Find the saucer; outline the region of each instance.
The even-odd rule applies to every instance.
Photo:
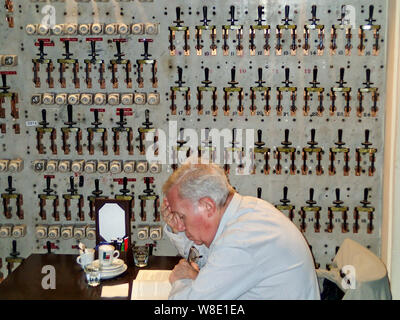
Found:
[[[125,272],[128,268],[129,267],[125,264],[124,264],[118,268],[118,269],[110,271],[102,270],[101,269],[100,276],[102,280],[109,279],[116,277],[120,275]]]
[[[104,271],[108,272],[112,271],[116,271],[121,268],[124,264],[124,261],[120,259],[114,259],[112,264],[107,266],[103,265],[101,265],[101,270]],[[100,262],[97,258],[97,260],[93,261],[93,265],[100,267]]]

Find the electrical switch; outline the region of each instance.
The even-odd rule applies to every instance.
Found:
[[[112,130],[114,135],[113,140],[114,141],[113,146],[114,154],[119,156],[120,152],[119,139],[121,133],[126,133],[127,137],[127,149],[130,155],[133,155],[134,150],[133,145],[133,131],[131,127],[126,127],[127,122],[124,118],[124,110],[125,109],[122,108],[118,109],[120,121],[118,123],[117,121],[118,127],[113,127]]]
[[[177,25],[173,26],[169,26],[168,28],[169,32],[169,49],[171,57],[176,55],[176,47],[174,43],[177,31],[178,32],[183,32],[184,47],[183,45],[184,55],[186,56],[190,55],[190,47],[188,43],[190,37],[189,28],[188,26],[183,26],[181,25],[185,22],[181,19],[181,9],[180,7],[176,7],[176,21],[172,21]]]
[[[107,144],[106,144],[108,136],[107,129],[103,127],[98,127],[102,124],[99,120],[99,115],[98,117],[99,109],[95,109],[93,110],[94,118],[94,122],[90,123],[95,127],[91,127],[87,128],[88,134],[88,146],[89,154],[93,155],[94,153],[94,146],[93,142],[95,133],[96,134],[100,134],[101,136],[101,149],[103,153],[103,155],[107,155],[108,151]]]
[[[178,81],[174,82],[179,85],[177,86],[172,86],[170,87],[171,93],[170,98],[171,96],[171,107],[170,107],[172,115],[176,115],[177,107],[176,102],[175,104],[177,97],[177,93],[183,92],[182,93],[184,96],[185,101],[185,105],[184,108],[186,112],[186,115],[190,115],[190,106],[189,102],[190,98],[190,88],[186,86],[181,86],[185,83],[182,79],[183,73],[183,69],[180,67],[178,67]]]
[[[266,20],[261,18],[263,17],[264,11],[264,7],[259,5],[257,9],[258,14],[258,18],[254,21],[258,23],[255,25],[250,25],[249,38],[249,42],[250,56],[254,56],[256,52],[256,46],[255,42],[256,38],[256,34],[257,30],[258,32],[262,31],[263,32],[264,44],[263,49],[264,55],[269,55],[270,53],[270,46],[269,42],[270,36],[270,25],[262,23]]]
[[[232,94],[237,93],[238,104],[237,111],[238,115],[243,115],[244,110],[243,99],[244,101],[244,96],[243,87],[238,87],[236,86],[240,83],[235,80],[236,76],[236,69],[234,66],[231,70],[231,79],[232,80],[227,83],[231,86],[229,87],[225,87],[223,88],[224,94],[224,106],[223,108],[225,116],[229,115],[230,109],[231,109],[229,105],[229,96],[234,95]]]
[[[15,210],[16,216],[20,219],[24,219],[24,212],[22,208],[23,202],[23,198],[22,194],[16,193],[13,192],[17,190],[12,186],[12,176],[8,176],[8,187],[5,189],[6,193],[2,193],[1,196],[3,202],[3,206],[4,214],[7,219],[10,219],[12,216],[12,208],[10,205],[11,200],[15,200]]]
[[[143,68],[144,65],[150,65],[151,67],[151,75],[152,73],[151,79],[152,87],[157,89],[158,85],[158,80],[156,76],[157,72],[157,61],[148,57],[152,56],[148,53],[148,43],[154,41],[151,39],[139,39],[139,42],[143,42],[144,46],[144,54],[140,55],[144,58],[136,60],[137,66],[137,80],[139,89],[144,87]]]
[[[217,87],[209,85],[213,83],[209,79],[209,68],[205,68],[204,71],[205,75],[205,79],[201,82],[204,86],[198,86],[197,89],[197,97],[198,103],[197,107],[198,113],[199,115],[203,115],[204,107],[202,103],[203,99],[203,95],[208,92],[211,92],[212,105],[211,106],[212,115],[215,116],[217,115],[218,108],[216,103],[217,99]]]
[[[288,217],[293,223],[293,220],[295,212],[295,206],[292,204],[290,204],[290,200],[287,197],[288,192],[288,188],[286,185],[283,189],[283,199],[280,199],[281,204],[277,205],[276,206],[277,209],[283,212],[287,211],[288,213]]]
[[[48,127],[49,123],[47,122],[46,115],[46,109],[42,109],[42,120],[43,121],[39,122],[40,127],[36,127],[35,130],[36,128],[37,149],[39,154],[45,154],[45,146],[43,143],[44,134],[48,133],[49,134],[50,142],[50,148],[52,152],[52,154],[57,154],[56,137],[56,129],[52,127]]]
[[[258,85],[256,86],[250,87],[251,93],[250,97],[251,99],[251,105],[250,107],[251,115],[255,115],[257,110],[256,103],[257,93],[259,92],[262,96],[262,100],[266,101],[265,102],[264,107],[264,115],[268,116],[270,113],[271,108],[270,105],[270,93],[271,87],[264,86],[265,81],[263,81],[262,76],[262,68],[258,68],[258,80],[254,82]]]
[[[44,193],[38,196],[40,200],[39,202],[39,206],[40,210],[39,215],[42,220],[46,220],[46,209],[45,211],[47,201],[51,201],[51,202],[53,209],[53,217],[55,221],[59,221],[59,214],[57,210],[57,208],[59,204],[58,196],[51,187],[51,176],[46,176],[46,187],[43,191]]]
[[[364,192],[364,197],[362,201],[359,202],[363,205],[361,206],[357,206],[354,210],[354,216],[353,233],[358,233],[358,232],[360,228],[360,214],[364,212],[368,213],[368,218],[367,233],[370,234],[373,232],[374,228],[373,223],[375,208],[368,205],[372,202],[368,201],[368,197],[369,189],[365,187]]]
[[[202,24],[204,25],[197,25],[195,26],[196,32],[195,36],[196,42],[196,52],[198,56],[202,55],[202,51],[204,47],[202,43],[204,41],[202,37],[204,31],[204,33],[209,30],[209,36],[211,40],[211,42],[210,49],[212,57],[216,55],[217,48],[216,41],[216,26],[214,25],[209,25],[210,20],[207,17],[207,6],[203,6],[202,8],[203,14],[203,18],[200,22],[204,23]]]
[[[61,128],[62,132],[62,136],[63,144],[62,148],[64,152],[64,154],[69,154],[70,152],[70,145],[68,142],[70,135],[71,134],[75,134],[75,148],[78,154],[82,155],[82,144],[81,146],[82,133],[81,129],[78,127],[72,127],[77,123],[73,121],[73,108],[71,104],[67,104],[67,112],[68,120],[63,123],[69,127],[63,127]]]
[[[125,177],[122,180],[123,188],[119,190],[122,193],[118,195],[115,195],[115,199],[120,200],[128,201],[129,203],[129,216],[131,221],[135,221],[135,217],[134,212],[135,203],[134,192],[131,192],[129,188],[128,190],[127,183],[128,185],[128,179],[129,178]],[[131,181],[136,181],[136,179],[129,179]]]
[[[67,194],[63,194],[62,196],[64,200],[64,212],[66,220],[69,221],[71,220],[71,213],[70,209],[71,205],[71,200],[75,200],[77,201],[78,213],[77,215],[80,221],[84,221],[84,211],[83,213],[84,200],[83,195],[77,193],[78,189],[74,187],[74,178],[72,175],[69,180],[70,184],[70,188],[66,191],[70,192]]]
[[[306,219],[307,213],[314,212],[314,218],[310,218],[310,222],[311,221],[315,218],[314,228],[314,232],[319,233],[321,225],[320,224],[320,215],[321,207],[319,206],[315,206],[317,202],[313,199],[314,197],[314,189],[310,187],[309,192],[309,199],[305,202],[309,205],[307,206],[302,206],[300,212],[301,219],[300,230],[303,232],[307,231],[306,230]]]

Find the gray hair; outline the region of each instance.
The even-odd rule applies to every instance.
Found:
[[[234,192],[234,190],[229,183],[224,171],[217,164],[198,164],[186,163],[179,167],[168,179],[163,186],[163,193],[166,194],[173,186],[177,185],[179,186],[178,193],[182,199],[188,199],[196,203],[203,197],[209,197],[216,203],[217,207],[222,207],[224,204],[230,192]]]

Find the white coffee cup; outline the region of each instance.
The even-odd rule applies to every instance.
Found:
[[[119,257],[120,253],[118,250],[115,250],[115,247],[111,245],[102,245],[100,246],[99,247],[99,258],[100,264],[104,266],[108,266],[112,265],[114,259],[116,259]]]
[[[94,261],[95,253],[95,249],[93,249],[87,248],[89,249],[85,249],[85,251],[79,251],[81,252],[79,256],[78,256],[76,260],[78,264],[79,264],[83,267],[82,268],[87,265],[92,263]]]

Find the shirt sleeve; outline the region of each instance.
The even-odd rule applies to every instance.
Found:
[[[173,283],[169,298],[172,300],[199,300],[203,299],[216,300],[233,300],[237,299],[243,294],[255,287],[258,281],[258,277],[257,272],[254,272],[254,262],[250,254],[240,248],[224,247],[216,251],[210,252],[206,266],[200,270],[196,280],[184,279],[178,280]]]
[[[199,246],[195,244],[187,238],[184,232],[173,233],[170,227],[166,223],[164,227],[164,232],[168,237],[177,250],[180,255],[185,258],[188,256],[191,246],[194,246],[198,250],[201,257],[198,262],[199,268],[203,267],[207,260],[208,255],[208,251],[209,251],[207,247],[203,245]]]

